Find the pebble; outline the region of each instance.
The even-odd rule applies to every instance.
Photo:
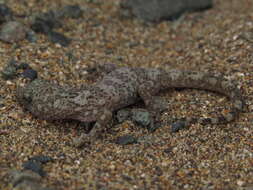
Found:
[[[123,109],[119,110],[116,114],[116,117],[119,123],[120,122],[121,123],[127,120],[127,118],[128,120],[131,114],[131,111],[128,109]]]
[[[187,128],[189,126],[187,126],[185,121],[178,121],[173,123],[172,122],[171,128],[171,132],[174,133],[179,131],[180,130]]]
[[[43,155],[37,155],[32,157],[22,165],[25,170],[30,170],[38,174],[43,177],[47,174],[43,171],[42,164],[44,164],[48,162],[53,161],[53,159],[51,157]]]
[[[121,145],[125,145],[137,143],[137,139],[131,135],[123,135],[125,136],[121,136],[117,138],[116,143]]]
[[[2,24],[4,22],[12,20],[13,16],[13,12],[12,11],[6,4],[0,3],[0,24]]]
[[[25,25],[19,22],[15,21],[11,21],[4,23],[1,28],[0,33],[0,40],[1,40],[8,43],[14,43],[22,40],[25,39],[28,29]]]
[[[4,68],[1,72],[2,79],[9,80],[13,79],[18,76],[18,70],[20,69],[24,70],[22,74],[22,75],[24,78],[28,78],[32,80],[36,79],[37,77],[37,72],[29,66],[29,64],[23,62],[19,62],[13,59],[11,59]]]
[[[173,154],[173,150],[172,147],[170,147],[165,149],[164,148],[164,153],[166,153],[168,155],[172,155]]]
[[[61,45],[62,46],[67,46],[70,44],[71,40],[62,34],[59,33],[54,31],[55,28],[63,27],[61,26],[63,25],[61,21],[64,18],[74,18],[74,19],[78,18],[82,16],[83,12],[80,8],[79,5],[68,5],[61,9],[57,10],[49,10],[48,12],[35,15],[32,22],[31,27],[35,32],[42,33],[47,35],[49,40],[53,43],[57,43]],[[32,38],[33,36],[32,41],[36,40],[33,35]]]
[[[123,16],[127,17],[131,17],[133,15],[140,19],[141,19],[146,22],[156,22],[158,21],[177,18],[185,12],[188,11],[193,11],[200,10],[212,7],[212,0],[176,0],[178,1],[172,0],[122,0],[120,6],[122,9]]]
[[[14,64],[17,69],[23,69],[24,70],[30,68],[29,64],[24,62],[20,62],[14,61]]]
[[[61,34],[57,32],[52,31],[48,33],[48,39],[53,43],[57,43],[61,45],[62,46],[68,46],[70,44],[71,40],[63,35],[64,34]]]
[[[42,155],[38,155],[36,156],[35,156],[29,159],[30,160],[42,163],[42,164],[46,164],[45,163],[53,161],[53,158],[52,158],[48,156]]]
[[[4,80],[8,80],[13,79],[17,76],[17,66],[16,68],[17,62],[15,60],[11,59],[4,68],[1,72],[1,76]]]
[[[25,78],[29,78],[27,79],[33,80],[37,78],[38,77],[37,72],[36,70],[35,72],[35,70],[31,68],[28,68],[24,70],[22,74],[22,76]]]
[[[131,109],[132,113],[131,117],[132,121],[136,123],[138,125],[145,128],[150,132],[153,132],[160,127],[161,127],[161,121],[154,121],[154,119],[148,110],[144,109]]]
[[[56,11],[56,15],[58,15],[58,17],[63,17],[76,19],[82,16],[83,12],[81,9],[79,5],[68,5],[64,7],[58,11]]]
[[[11,171],[10,174],[13,179],[12,182],[13,186],[13,190],[53,190],[50,188],[44,187],[40,184],[41,178],[41,176],[33,172],[28,170],[23,170],[25,171]]]
[[[1,72],[1,75],[4,80],[8,80],[13,79],[17,76],[17,68],[11,65],[7,65]]]
[[[29,170],[33,171],[33,172],[38,174],[43,177],[46,176],[46,172],[43,170],[41,163],[33,160],[29,160],[27,161],[22,165],[25,170]]]
[[[37,42],[37,38],[36,34],[33,30],[29,30],[27,33],[26,37],[28,41],[32,43],[36,43]]]
[[[22,171],[17,171],[15,170],[10,172],[11,177],[13,178],[12,181],[13,186],[15,186],[19,183],[25,180],[33,181],[35,182],[39,182],[41,180],[41,176],[36,173],[33,172],[28,170]]]
[[[31,27],[35,32],[47,34],[55,28],[58,28],[62,26],[61,22],[55,17],[55,13],[52,11],[48,11],[48,12],[40,14],[35,15],[32,22]]]
[[[140,109],[141,108],[137,109],[123,109],[118,111],[116,115],[117,120],[120,124],[121,123],[127,120],[130,120],[137,124],[137,125],[147,129],[151,132],[155,131],[155,130],[161,126],[161,122],[154,122],[154,119],[149,112],[145,109]]]
[[[152,118],[150,114],[147,110],[141,109],[133,109],[132,112],[132,120],[138,124],[142,126],[146,127],[151,124],[151,122]]]

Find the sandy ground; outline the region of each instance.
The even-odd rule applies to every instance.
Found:
[[[153,66],[168,67],[188,70],[209,71],[221,72],[235,80],[242,90],[247,107],[237,120],[229,124],[213,126],[209,125],[193,125],[187,130],[183,130],[177,133],[170,133],[170,126],[166,125],[152,133],[126,122],[119,126],[114,128],[90,146],[79,149],[72,147],[72,141],[84,131],[79,124],[72,122],[60,122],[52,123],[37,119],[22,109],[15,99],[15,90],[21,81],[17,79],[7,81],[0,79],[1,86],[0,93],[0,161],[0,190],[12,190],[8,173],[11,169],[21,169],[22,163],[32,156],[43,154],[51,157],[56,160],[45,165],[44,170],[48,173],[41,183],[56,189],[74,190],[89,189],[174,189],[193,189],[248,190],[253,189],[253,159],[252,155],[253,145],[252,131],[253,115],[253,0],[215,0],[213,9],[203,12],[186,14],[179,20],[175,22],[162,22],[158,24],[144,24],[137,20],[125,19],[120,17],[117,0],[98,0],[94,1],[74,0],[39,1],[31,0],[22,1],[18,0],[9,0],[8,4],[16,13],[27,14],[36,11],[43,11],[68,4],[78,3],[85,11],[83,17],[78,19],[64,19],[64,28],[57,30],[74,39],[69,47],[63,47],[49,42],[45,36],[38,34],[38,42],[33,44],[25,40],[17,44],[7,44],[0,41],[0,70],[12,58],[29,63],[38,73],[43,78],[57,81],[61,84],[79,85],[85,82],[82,76],[82,69],[88,64],[111,62],[115,64],[146,67]],[[192,90],[185,90],[179,91],[171,90],[162,95],[168,99],[170,106],[163,118],[180,117],[192,115],[203,116],[216,112],[224,110],[224,105],[229,107],[229,101],[223,96],[204,91]],[[144,139],[140,143],[122,146],[115,143],[115,139],[124,134],[129,134]]]

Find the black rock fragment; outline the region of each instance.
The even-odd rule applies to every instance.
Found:
[[[27,68],[27,70],[26,68],[22,74],[22,76],[25,78],[29,78],[27,79],[33,80],[37,78],[38,76],[37,75],[37,71],[35,71],[35,70],[31,68]]]
[[[46,173],[43,169],[42,166],[42,164],[44,164],[48,162],[53,161],[53,159],[51,157],[43,155],[38,155],[36,156],[35,156],[29,159],[28,161],[24,162],[23,167],[25,170],[29,170],[33,171],[33,172],[38,174],[43,177],[47,174]]]
[[[33,172],[38,174],[43,177],[46,176],[46,172],[43,170],[41,163],[33,160],[29,160],[27,161],[22,165],[25,170],[29,170],[33,171]]]
[[[42,13],[35,15],[31,25],[31,27],[34,31],[38,33],[42,33],[48,36],[49,40],[53,43],[58,43],[63,46],[67,46],[70,44],[71,40],[63,35],[59,33],[54,31],[54,29],[64,26],[61,20],[65,18],[73,18],[75,19],[81,16],[83,12],[82,11],[79,6],[80,5],[69,5],[62,8],[63,9],[53,10],[49,10],[48,12]]]
[[[137,139],[134,137],[130,135],[123,135],[125,136],[121,136],[117,138],[116,143],[121,145],[125,145],[137,143]]]
[[[45,163],[53,161],[54,159],[48,156],[42,155],[38,155],[36,156],[35,156],[29,159],[30,160],[34,161],[39,162],[42,164],[46,164]]]
[[[1,77],[6,80],[10,80],[16,78],[14,77],[20,76],[18,70],[23,70],[23,72],[21,74],[22,77],[31,79],[32,80],[36,79],[38,75],[37,76],[37,71],[36,71],[29,66],[29,64],[22,62],[17,61],[13,59],[11,59],[4,68],[1,72]]]
[[[171,124],[171,132],[173,133],[178,132],[178,131],[189,127],[189,126],[186,121],[182,120],[175,122]]]
[[[19,62],[15,61],[15,67],[18,69],[23,69],[24,70],[30,68],[29,64],[23,62]]]
[[[49,34],[47,33],[53,30],[53,29],[61,27],[62,25],[58,18],[58,17],[55,16],[55,12],[51,10],[45,13],[39,14],[35,17],[35,18],[31,26],[32,29],[36,32],[40,33]]]
[[[0,24],[2,24],[4,22],[9,21],[13,19],[13,13],[12,11],[6,4],[0,3]]]
[[[60,17],[71,18],[76,19],[82,16],[83,12],[80,7],[79,5],[68,5],[64,7],[61,10],[57,11],[56,10],[56,14],[58,15],[58,17],[62,18]]]
[[[57,43],[63,46],[68,46],[70,44],[71,40],[63,35],[64,34],[57,33],[59,32],[50,31],[48,34],[48,39],[53,43]]]

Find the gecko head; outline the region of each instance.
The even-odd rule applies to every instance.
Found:
[[[39,85],[38,85],[41,81],[39,80],[35,80],[25,86],[21,86],[17,87],[16,93],[16,97],[19,103],[25,107],[26,108],[30,107],[31,104],[32,106],[33,101],[33,97],[36,97],[35,92],[38,93],[39,87],[38,89]]]
[[[58,86],[47,81],[39,79],[36,79],[24,87],[19,87],[17,90],[17,99],[20,104],[33,115],[39,118],[48,120],[71,119],[76,119],[82,121],[94,121],[100,109],[104,106],[105,102],[100,93],[93,89],[71,89]]]
[[[52,116],[55,110],[53,108],[52,103],[54,99],[52,97],[51,99],[48,97],[52,96],[51,93],[53,88],[51,86],[48,82],[41,79],[36,79],[31,82],[25,86],[23,87],[18,87],[16,91],[16,97],[18,101],[23,107],[34,115],[40,118],[46,119],[50,119],[48,117],[54,118]]]

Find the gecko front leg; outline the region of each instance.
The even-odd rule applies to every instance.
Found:
[[[96,116],[97,119],[93,127],[89,133],[87,134],[82,133],[80,137],[76,139],[75,138],[73,143],[75,145],[73,146],[80,147],[87,143],[91,143],[93,141],[98,138],[98,137],[107,126],[111,123],[112,119],[112,113],[111,111],[107,109],[102,109],[104,110],[99,111]]]

